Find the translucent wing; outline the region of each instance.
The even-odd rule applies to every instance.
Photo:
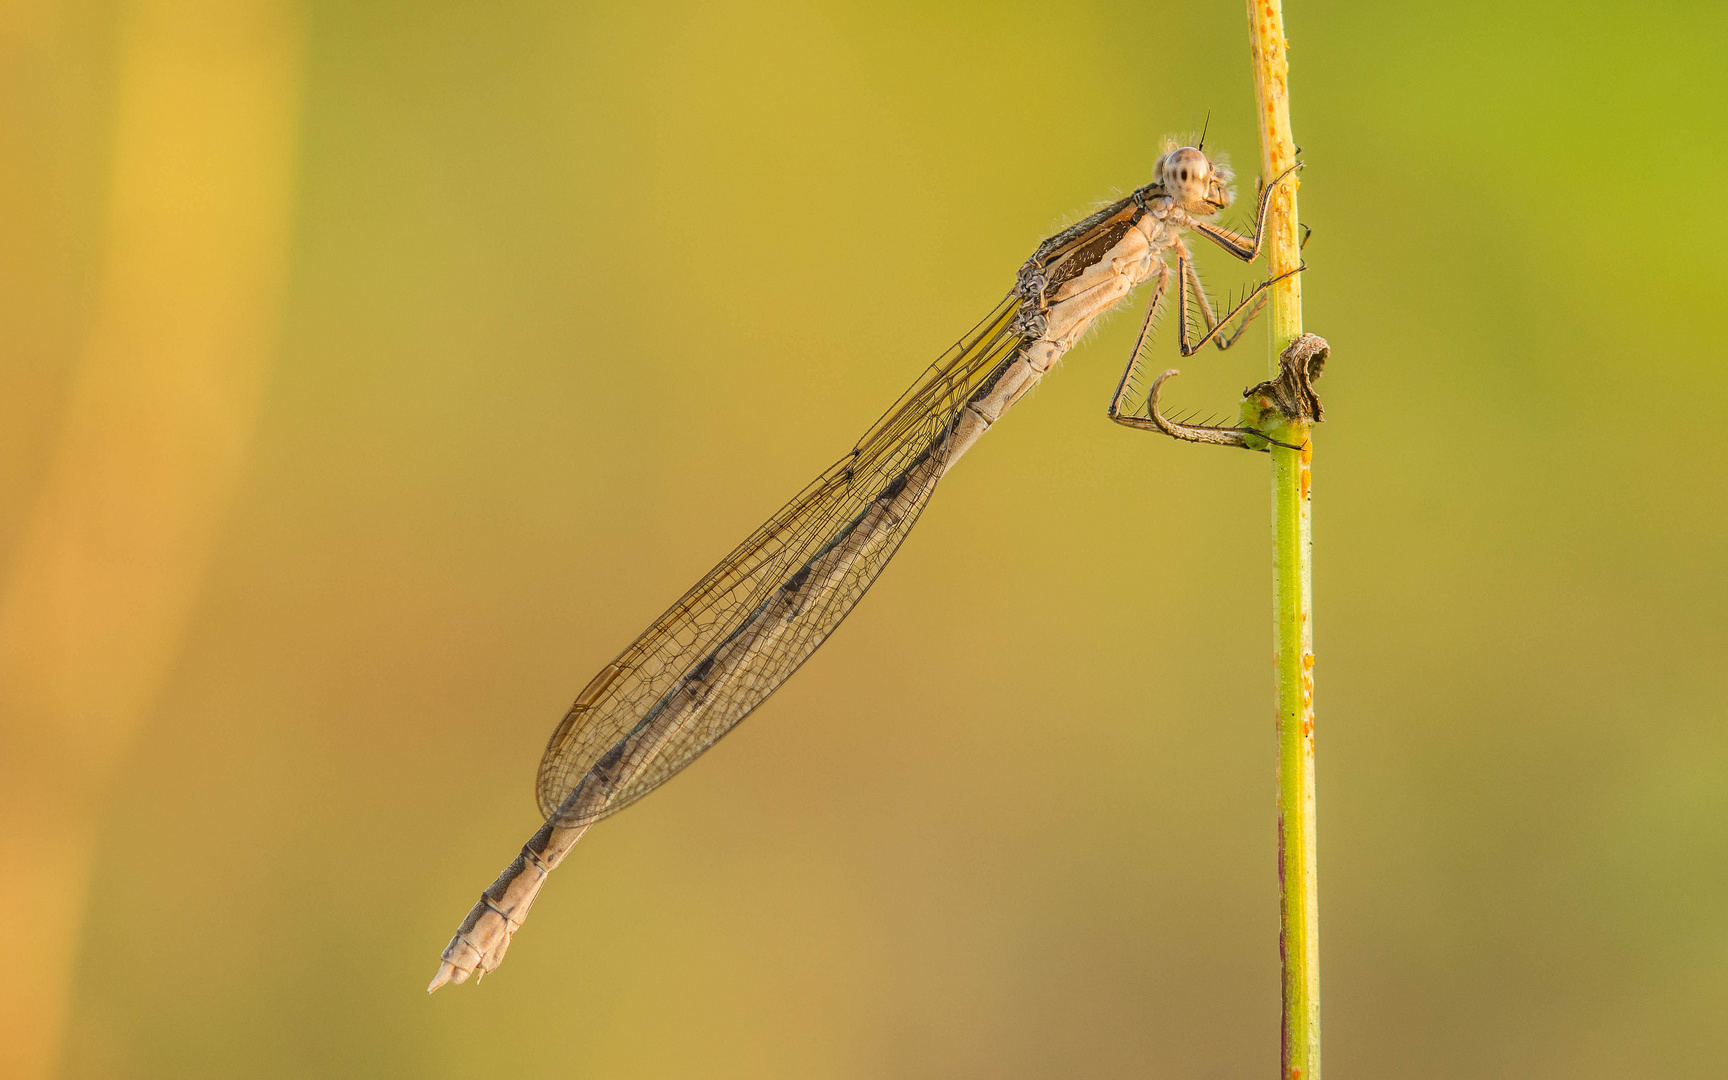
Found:
[[[1003,370],[1023,340],[1015,326],[1022,297],[1011,292],[982,323],[934,363],[856,445],[739,546],[658,619],[583,690],[553,734],[538,769],[537,793],[540,810],[558,827],[583,826],[629,805],[663,783],[737,725],[803,663],[841,622],[881,572],[917,519],[946,466],[948,437],[960,409]]]

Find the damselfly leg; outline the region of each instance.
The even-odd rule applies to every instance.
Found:
[[[1227,228],[1202,219],[1196,219],[1191,222],[1191,227],[1215,242],[1219,246],[1245,263],[1250,263],[1257,257],[1264,237],[1264,225],[1269,209],[1271,195],[1278,186],[1304,166],[1299,162],[1282,173],[1270,184],[1262,188],[1259,194],[1253,235],[1246,236]]]
[[[1117,423],[1140,430],[1163,430],[1151,419],[1129,415],[1123,411],[1124,402],[1131,391],[1141,355],[1155,325],[1167,287],[1170,271],[1168,265],[1162,265],[1154,281],[1147,309],[1128,364],[1125,368],[1107,411],[1108,418]]]
[[[1169,242],[1176,261],[1179,351],[1183,357],[1192,356],[1210,342],[1222,351],[1232,346],[1264,307],[1269,287],[1306,267],[1302,266],[1257,284],[1221,318],[1216,315],[1202,283],[1190,250],[1178,235]],[[1243,434],[1260,434],[1250,429],[1211,424],[1193,425],[1177,422],[1160,415],[1157,404],[1157,386],[1176,371],[1164,372],[1148,390],[1145,417],[1130,414],[1126,403],[1135,386],[1138,367],[1162,306],[1172,270],[1167,264],[1158,270],[1145,316],[1130,357],[1106,412],[1112,421],[1141,430],[1155,431],[1185,440],[1244,445]],[[1263,244],[1265,223],[1273,191],[1302,167],[1299,162],[1259,190],[1253,232],[1246,235],[1194,216],[1186,224],[1246,263],[1257,258]],[[1205,331],[1194,340],[1191,335],[1190,314],[1195,314]],[[1217,200],[1211,205],[1220,210],[1226,203]]]
[[[1264,306],[1267,291],[1273,284],[1305,269],[1305,264],[1258,284],[1220,320],[1215,318],[1191,258],[1185,246],[1178,246],[1179,280],[1179,334],[1181,355],[1186,358],[1197,352],[1210,342],[1222,350],[1228,349],[1235,342]],[[1189,342],[1191,290],[1196,300],[1196,307],[1208,330],[1196,341]],[[1241,320],[1234,331],[1226,337],[1220,337],[1221,331],[1251,304],[1253,308]]]

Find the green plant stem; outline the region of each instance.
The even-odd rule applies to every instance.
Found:
[[[1320,1025],[1316,806],[1315,802],[1310,500],[1312,445],[1308,424],[1292,420],[1271,433],[1278,441],[1304,447],[1301,451],[1273,446],[1274,629],[1277,687],[1279,860],[1283,1005],[1281,1075],[1284,1080],[1320,1080]],[[1295,152],[1289,117],[1287,49],[1280,0],[1248,0],[1262,150],[1262,176],[1269,181],[1295,162]],[[1295,183],[1287,183],[1274,195],[1266,227],[1269,270],[1275,276],[1301,264]],[[1302,331],[1300,274],[1275,285],[1271,302],[1273,376],[1277,375],[1277,357]]]
[[[1311,540],[1308,490],[1310,476],[1309,453],[1273,447],[1275,643],[1277,677],[1279,874],[1281,890],[1280,948],[1283,967],[1283,1076],[1288,1080],[1310,1080],[1320,1075],[1320,1025],[1316,819],[1312,699]],[[1289,425],[1280,441],[1302,439],[1305,425]]]

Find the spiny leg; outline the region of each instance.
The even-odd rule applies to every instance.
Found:
[[[1144,348],[1155,324],[1166,290],[1171,271],[1167,264],[1161,264],[1148,304],[1146,315],[1127,364],[1107,410],[1108,418],[1120,424],[1142,430],[1160,430],[1151,420],[1127,415],[1122,410],[1124,400],[1128,394]]]
[[[1150,386],[1147,397],[1147,418],[1119,416],[1116,402],[1112,404],[1111,419],[1140,430],[1157,431],[1183,441],[1236,447],[1264,452],[1270,447],[1251,443],[1250,436],[1269,444],[1296,450],[1305,448],[1272,439],[1260,430],[1250,427],[1216,424],[1209,422],[1194,424],[1164,416],[1159,407],[1159,396],[1163,383],[1180,373],[1176,368],[1163,372]]]
[[[1178,260],[1182,264],[1179,285],[1179,302],[1181,318],[1179,329],[1180,350],[1182,357],[1190,356],[1201,349],[1250,304],[1256,302],[1272,285],[1305,269],[1305,264],[1259,283],[1220,321],[1211,325],[1207,333],[1191,345],[1187,339],[1189,278],[1193,273],[1185,257],[1179,253]],[[1243,327],[1253,318],[1252,313],[1244,322]],[[1195,287],[1198,288],[1198,277],[1194,276]],[[1234,341],[1236,335],[1232,335],[1230,341]]]
[[[1283,172],[1270,184],[1262,189],[1259,196],[1253,236],[1245,236],[1230,229],[1205,221],[1195,221],[1191,223],[1194,229],[1243,262],[1251,262],[1257,257],[1264,238],[1264,227],[1269,208],[1271,195],[1278,185],[1291,176],[1303,166],[1300,162]]]
[[[1189,350],[1186,344],[1186,331],[1188,327],[1186,312],[1186,299],[1189,288],[1194,293],[1199,311],[1208,331],[1207,336],[1220,351],[1230,348],[1264,307],[1267,298],[1263,293],[1253,309],[1239,322],[1234,332],[1226,336],[1217,336],[1223,325],[1216,318],[1192,257],[1185,245],[1178,242],[1179,262],[1183,276],[1181,296],[1183,300],[1183,333],[1181,337],[1185,356],[1202,347],[1205,341]]]

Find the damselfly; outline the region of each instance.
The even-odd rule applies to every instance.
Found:
[[[649,794],[729,732],[788,678],[830,635],[880,574],[919,516],[939,480],[981,436],[1032,388],[1099,318],[1145,281],[1154,286],[1136,345],[1108,408],[1110,418],[1129,426],[1207,441],[1244,441],[1246,429],[1172,423],[1158,413],[1156,385],[1146,394],[1145,417],[1123,407],[1132,394],[1140,358],[1173,276],[1179,296],[1181,353],[1189,356],[1210,342],[1227,349],[1260,309],[1271,280],[1260,283],[1219,319],[1207,299],[1183,235],[1192,230],[1247,263],[1257,258],[1271,193],[1294,169],[1261,189],[1251,235],[1222,227],[1212,220],[1232,203],[1231,171],[1199,148],[1169,142],[1154,168],[1154,181],[1044,241],[1020,270],[1014,288],[970,333],[938,359],[853,447],[708,573],[586,686],[557,727],[539,765],[536,796],[546,822],[475,905],[446,949],[429,990],[496,969],[548,874],[592,824]]]

